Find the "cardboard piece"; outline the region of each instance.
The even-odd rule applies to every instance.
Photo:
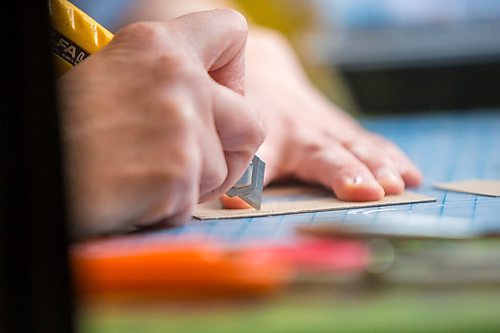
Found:
[[[347,202],[341,201],[335,198],[331,191],[318,187],[306,186],[300,185],[298,186],[290,186],[270,187],[264,190],[264,196],[261,210],[256,210],[252,208],[246,209],[224,209],[218,200],[198,205],[195,210],[193,216],[198,219],[225,219],[267,216],[311,212],[370,207],[405,204],[412,203],[432,202],[436,199],[431,197],[406,191],[402,195],[387,196],[380,201],[360,202]]]
[[[434,184],[434,187],[439,189],[465,193],[481,195],[495,197],[500,197],[500,180],[485,180],[473,179],[471,180],[466,180],[447,183],[440,183]]]

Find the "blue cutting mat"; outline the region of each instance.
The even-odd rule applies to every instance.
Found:
[[[330,223],[343,224],[354,223],[369,224],[373,227],[382,221],[406,220],[429,229],[436,229],[458,224],[472,232],[488,230],[500,230],[500,198],[496,198],[436,190],[432,188],[432,183],[475,178],[500,180],[500,110],[498,111],[480,111],[456,113],[446,113],[374,118],[363,121],[366,127],[396,142],[422,170],[425,178],[423,186],[413,191],[435,197],[437,201],[433,203],[414,204],[373,208],[354,209],[280,216],[221,220],[192,221],[186,225],[175,229],[161,231],[149,236],[181,235],[194,234],[209,238],[217,238],[236,243],[262,241],[283,241],[295,236],[295,228],[300,225],[312,225],[318,223]]]

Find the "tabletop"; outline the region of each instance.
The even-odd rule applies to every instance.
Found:
[[[500,111],[482,111],[432,113],[428,114],[373,117],[362,120],[363,124],[372,131],[394,141],[416,164],[424,174],[423,186],[410,190],[436,198],[436,202],[412,204],[397,206],[356,209],[265,217],[247,218],[224,220],[193,220],[182,227],[157,233],[153,236],[197,234],[237,243],[259,241],[285,240],[295,235],[294,231],[297,226],[312,225],[319,223],[367,223],[375,225],[379,220],[407,220],[411,218],[412,223],[425,222],[429,228],[438,228],[445,224],[459,223],[473,232],[500,230],[500,198],[452,192],[435,189],[432,184],[467,179],[487,179],[500,180]]]
[[[94,304],[79,311],[79,328],[84,332],[187,332],[330,332],[335,330],[345,332],[423,332],[442,331],[465,332],[498,332],[500,325],[498,310],[500,303],[500,243],[494,239],[475,242],[450,242],[412,243],[399,250],[390,270],[380,278],[373,274],[365,276],[362,281],[350,280],[335,282],[315,281],[311,284],[296,286],[281,296],[260,301],[217,303],[210,299],[206,305],[157,304],[152,307],[138,306],[119,307]],[[224,220],[193,220],[181,227],[151,232],[134,239],[139,242],[147,242],[153,238],[157,241],[174,242],[190,235],[217,239],[232,244],[249,244],[261,242],[287,242],[298,236],[295,231],[297,226],[325,223],[368,223],[374,226],[386,220],[410,221],[432,228],[460,224],[472,230],[500,230],[500,198],[444,191],[433,188],[433,183],[474,178],[500,180],[500,111],[479,111],[374,117],[361,120],[366,127],[396,142],[422,170],[425,178],[423,186],[411,190],[437,198],[435,202],[395,206],[362,208],[278,216]]]

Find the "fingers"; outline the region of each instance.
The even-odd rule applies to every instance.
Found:
[[[199,181],[199,195],[202,202],[208,200],[205,198],[211,198],[216,191],[225,183],[228,173],[228,164],[226,163],[224,150],[216,128],[215,120],[212,112],[203,114],[199,120],[200,124],[197,128],[198,144],[202,153],[202,169]]]
[[[304,158],[298,165],[296,172],[297,176],[302,180],[308,182],[317,182],[328,188],[332,189],[340,200],[349,201],[373,201],[382,199],[384,196],[384,190],[375,179],[369,169],[344,147],[337,143],[333,143],[329,146],[319,146],[315,149],[307,154],[303,154]]]
[[[248,165],[253,155],[263,140],[262,120],[260,116],[246,105],[242,98],[233,92],[243,95],[245,72],[244,52],[246,43],[248,26],[245,18],[239,13],[233,10],[219,10],[205,11],[180,17],[170,22],[182,36],[182,40],[191,48],[193,54],[197,56],[210,75],[220,85],[213,85],[213,106],[215,131],[205,132],[200,142],[206,153],[204,157],[204,166],[200,184],[200,202],[206,201],[223,193],[236,183]],[[210,132],[218,134],[212,136]]]
[[[204,189],[200,199],[201,202],[214,198],[225,192],[238,181],[248,166],[255,153],[264,140],[265,132],[262,118],[259,113],[249,107],[243,97],[226,87],[215,84],[212,86],[213,92],[212,97],[215,124],[215,128],[213,132],[213,137],[219,140],[218,145],[223,153],[222,158],[218,155],[219,153],[209,149],[205,149],[207,163],[214,163],[214,165],[220,165],[220,163],[214,160],[219,159],[226,162],[226,167],[219,170],[223,172],[223,181],[216,186],[209,189]],[[209,137],[210,133],[205,133]],[[219,179],[222,174],[218,174]]]
[[[174,54],[182,56],[184,61],[200,63],[204,70],[208,72],[215,81],[241,94],[244,92],[245,66],[244,56],[248,30],[247,22],[243,15],[233,9],[220,9],[218,10],[202,11],[182,16],[167,22],[139,22],[128,25],[115,34],[114,38],[108,47],[112,48],[117,45],[126,46],[130,49],[142,50],[145,56],[170,56]]]
[[[392,143],[374,134],[368,134],[365,139],[361,139],[354,143],[346,144],[347,148],[361,161],[369,168],[377,180],[383,187],[387,194],[398,194],[404,191],[405,187],[418,186],[422,180],[422,175],[416,166]]]
[[[181,35],[182,40],[188,44],[195,55],[197,55],[214,80],[238,93],[243,94],[244,90],[245,65],[244,56],[248,28],[246,20],[243,15],[236,11],[229,9],[222,9],[218,10],[204,11],[182,16],[170,22],[169,25],[173,25]]]
[[[395,145],[378,136],[370,134],[352,143],[342,145],[337,141],[331,141],[326,138],[317,138],[316,144],[311,144],[300,149],[297,156],[303,157],[298,163],[294,173],[303,181],[320,183],[324,186],[333,190],[339,199],[349,201],[364,201],[379,200],[385,195],[401,194],[407,186],[418,186],[422,179],[421,173]]]
[[[217,85],[213,85],[213,103],[215,123],[219,137],[222,143],[225,152],[247,152],[253,155],[264,140],[266,131],[263,116],[254,109],[249,107],[244,98],[225,87]]]
[[[357,142],[347,146],[350,152],[354,154],[360,161],[364,163],[371,172],[379,184],[383,187],[386,194],[399,194],[404,190],[405,186],[404,180],[402,178],[394,161],[389,157],[387,153],[380,149],[374,144],[368,144],[364,142]]]
[[[402,151],[393,144],[389,142],[385,145],[385,149],[395,162],[399,172],[405,183],[407,187],[416,187],[421,185],[423,179],[423,176],[421,172],[409,159]]]

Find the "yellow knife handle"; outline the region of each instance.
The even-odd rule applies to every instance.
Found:
[[[53,26],[52,43],[57,77],[61,75],[85,59],[89,55],[94,53],[107,44],[112,40],[113,34],[76,6],[66,0],[49,0],[49,10]]]

